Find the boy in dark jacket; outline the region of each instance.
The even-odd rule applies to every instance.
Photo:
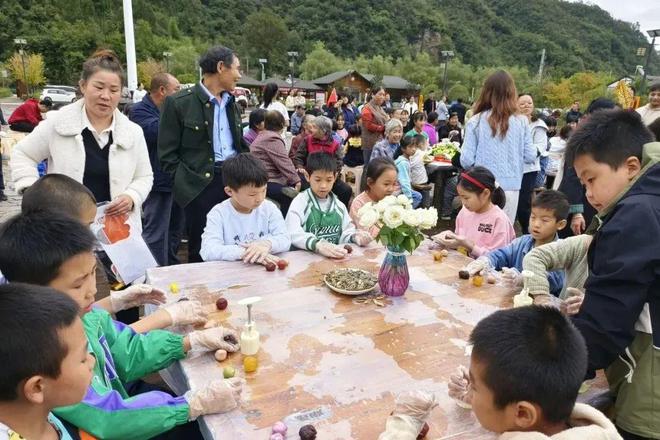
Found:
[[[621,110],[607,110],[595,113],[573,133],[568,143],[566,161],[574,166],[577,176],[585,186],[587,200],[598,212],[587,232],[595,234],[588,253],[589,276],[585,284],[586,294],[581,310],[572,320],[586,339],[589,356],[589,373],[605,367],[611,389],[616,395],[616,424],[625,438],[660,438],[660,380],[660,333],[660,248],[657,242],[660,232],[660,147],[635,113]]]

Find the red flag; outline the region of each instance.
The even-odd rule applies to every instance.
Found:
[[[338,101],[338,98],[337,93],[335,88],[333,88],[328,98],[327,105],[330,106]]]

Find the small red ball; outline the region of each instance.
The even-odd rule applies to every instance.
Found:
[[[289,263],[285,260],[284,259],[280,259],[277,263],[277,266],[279,270],[282,270],[286,269]]]
[[[417,437],[417,440],[421,440],[421,439],[425,438],[428,433],[430,429],[429,425],[426,423],[425,423],[422,428],[420,432]]]
[[[221,297],[217,299],[216,304],[216,308],[221,311],[226,309],[228,306],[228,302],[225,298]]]
[[[353,252],[353,248],[350,245],[346,244],[345,246],[344,244],[344,249],[346,250],[348,254],[351,254]]]
[[[277,266],[275,263],[269,262],[265,265],[267,271],[271,272],[276,270]]]

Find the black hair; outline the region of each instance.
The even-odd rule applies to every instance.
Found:
[[[337,121],[339,120],[339,118],[343,119],[345,122],[345,117],[343,113],[344,112],[339,112],[341,113],[338,113],[334,119]]]
[[[459,116],[457,112],[452,112],[449,116],[448,120],[449,119],[453,117],[459,118]]]
[[[582,335],[558,309],[539,306],[529,306],[498,311],[481,320],[471,333],[470,341],[473,345],[472,357],[484,366],[485,373],[483,378],[486,385],[493,394],[495,406],[500,409],[514,402],[527,401],[541,406],[543,420],[555,423],[568,420],[587,370],[587,349]]]
[[[233,50],[223,46],[215,46],[208,49],[207,52],[202,55],[199,60],[199,66],[201,69],[203,74],[213,74],[218,73],[218,63],[221,62],[227,67],[232,65],[236,56]]]
[[[427,122],[431,124],[437,120],[439,116],[437,112],[432,111],[432,112],[429,113],[427,117]]]
[[[359,125],[358,124],[354,124],[349,127],[348,127],[347,131],[349,135],[349,137],[357,137],[361,136],[361,129]]]
[[[47,96],[43,99],[39,101],[39,104],[44,106],[48,108],[48,109],[52,108],[53,104],[52,98],[51,98]]]
[[[476,166],[464,171],[459,177],[458,185],[469,192],[480,194],[486,189],[489,189],[491,193],[491,202],[501,208],[504,208],[506,201],[506,196],[504,190],[498,185],[496,185],[495,177],[491,171],[484,167],[480,166]],[[483,187],[478,186],[462,175],[464,174],[468,176],[480,183]]]
[[[557,119],[550,115],[551,116],[543,116],[542,114],[541,118],[546,124],[549,127],[556,127],[558,124]]]
[[[234,190],[238,190],[242,187],[247,186],[262,187],[267,185],[268,179],[268,174],[262,162],[250,153],[242,153],[228,159],[224,162],[222,171],[225,185]]]
[[[649,94],[650,92],[659,91],[660,89],[660,81],[657,81],[653,83],[649,86]]]
[[[61,174],[46,174],[38,180],[24,192],[21,204],[21,209],[23,213],[38,210],[58,211],[78,219],[82,218],[83,208],[91,206],[96,206],[96,199],[92,192],[82,184],[68,176]]]
[[[423,121],[427,120],[426,115],[422,112],[418,111],[412,114],[411,120],[413,125],[418,121]]]
[[[566,140],[568,139],[573,129],[574,128],[567,124],[562,127],[559,132],[559,135],[561,139]]]
[[[271,104],[277,93],[279,89],[276,83],[272,82],[267,84],[264,88],[263,97],[263,105],[265,109]]]
[[[649,126],[648,124],[648,128],[656,138],[656,141],[660,141],[660,117],[659,117],[653,121]]]
[[[613,109],[617,107],[617,104],[612,100],[608,98],[600,97],[591,101],[584,114],[590,114],[602,110]]]
[[[58,276],[61,266],[67,261],[73,257],[84,253],[93,252],[96,240],[90,229],[77,220],[59,212],[50,212],[42,210],[19,214],[4,223],[0,228],[0,270],[9,282],[22,282],[40,285],[47,285]]]
[[[418,141],[415,136],[409,135],[407,135],[402,138],[399,144],[394,153],[393,158],[396,159],[403,154],[402,150],[412,145],[418,145]]]
[[[255,109],[250,113],[249,118],[249,127],[254,130],[256,130],[258,125],[263,122],[265,121],[266,111],[265,109]]]
[[[368,163],[366,171],[366,184],[367,190],[369,187],[369,181],[376,182],[383,173],[389,169],[392,169],[396,171],[396,165],[390,158],[386,157],[380,157],[372,160]]]
[[[63,343],[58,331],[71,326],[78,317],[79,308],[75,301],[66,295],[52,288],[12,282],[11,284],[0,285],[0,336],[2,343],[0,350],[0,401],[15,401],[19,396],[19,388],[23,382],[31,377],[39,375],[55,379],[60,376],[62,363],[70,348]]]
[[[540,208],[552,211],[557,221],[565,220],[568,217],[570,206],[568,199],[563,193],[555,190],[544,190],[536,195],[532,200],[531,204],[532,208]]]
[[[590,115],[588,119],[575,129],[568,140],[566,151],[566,163],[572,166],[576,157],[587,154],[591,156],[596,162],[605,163],[615,170],[631,156],[637,157],[641,162],[643,145],[653,141],[653,136],[643,123],[638,112],[616,109],[598,111]]]
[[[275,110],[270,110],[272,111],[267,111],[264,119],[265,125],[265,129],[271,131],[279,132],[285,127],[286,123],[284,117],[280,112]]]
[[[336,119],[334,117],[332,120],[331,118],[332,128],[332,132],[336,132],[338,129],[338,123]]]
[[[306,165],[306,169],[310,176],[316,171],[326,171],[334,173],[338,172],[336,159],[331,155],[327,153],[319,153],[314,153],[308,156]]]
[[[463,103],[463,98],[458,98],[457,101],[459,103]]]

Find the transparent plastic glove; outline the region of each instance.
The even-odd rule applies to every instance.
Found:
[[[512,288],[518,287],[522,287],[524,283],[523,277],[521,273],[515,268],[506,268],[505,266],[502,270],[502,279],[505,286]]]
[[[446,230],[432,237],[432,240],[442,245],[452,249],[455,249],[462,245],[463,241],[463,237],[457,235],[453,232],[449,230]]]
[[[346,249],[342,247],[335,245],[324,240],[322,240],[317,243],[316,248],[316,252],[326,257],[336,259],[340,259],[345,257],[347,253]]]
[[[568,287],[567,290],[568,297],[561,302],[560,309],[563,313],[570,316],[578,313],[584,300],[584,292],[577,288],[572,288]]]
[[[237,407],[240,400],[243,384],[243,379],[234,377],[230,379],[214,381],[203,387],[205,388],[188,391],[184,396],[189,405],[189,420],[193,421],[198,417],[203,415],[228,412]]]
[[[146,304],[160,305],[166,302],[166,297],[164,292],[149,285],[145,284],[137,284],[120,291],[110,291],[110,301],[113,313]]]
[[[409,391],[401,394],[397,396],[395,409],[392,414],[387,418],[385,431],[379,436],[379,440],[391,440],[416,439],[431,411],[437,406],[436,395],[422,391]]]
[[[233,330],[220,327],[214,327],[212,328],[191,332],[188,336],[192,351],[214,351],[220,349],[230,352],[235,352],[239,350],[240,346],[238,342],[235,344],[225,341],[224,338],[231,335],[237,342],[239,339],[237,333]]]
[[[182,302],[178,302],[162,307],[171,317],[173,326],[204,324],[207,322],[208,313],[199,301],[183,301]]]
[[[368,232],[359,230],[353,235],[352,239],[354,243],[361,247],[367,246],[373,239],[371,235]]]
[[[272,248],[272,243],[267,240],[259,240],[251,243],[242,245],[246,250],[240,258],[246,263],[261,263],[269,254]]]
[[[469,372],[465,366],[461,365],[457,369],[456,373],[450,375],[448,386],[448,395],[456,401],[461,406],[467,408],[471,408],[472,392],[470,385]]]
[[[491,266],[488,257],[483,256],[471,262],[466,266],[464,270],[468,271],[471,277],[480,272],[484,275],[490,270]]]

